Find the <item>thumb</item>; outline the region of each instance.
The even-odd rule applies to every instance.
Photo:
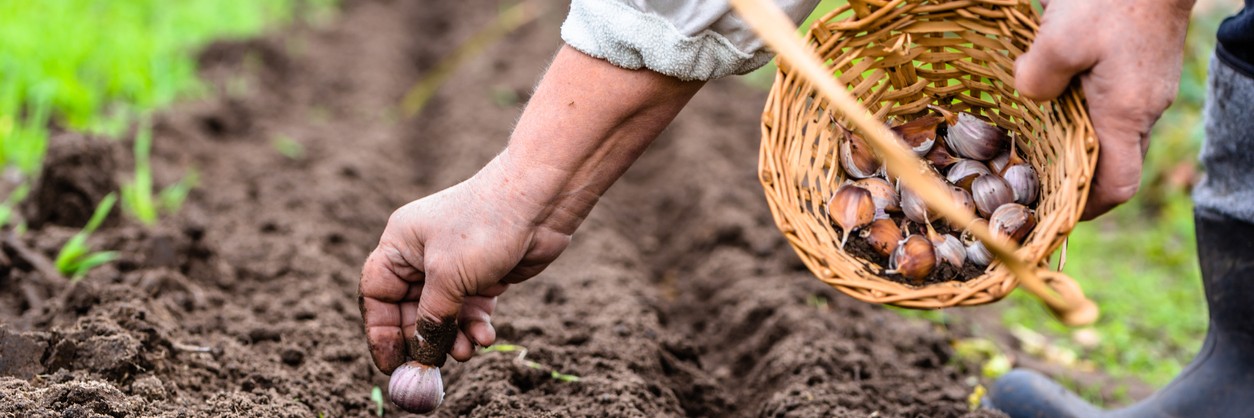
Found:
[[[439,367],[443,365],[447,355],[452,348],[458,334],[458,326],[457,317],[464,302],[466,293],[456,286],[457,278],[445,275],[439,270],[429,268],[426,277],[417,308],[416,331],[407,341],[410,357],[423,364]]]
[[[1097,63],[1098,53],[1094,40],[1085,38],[1084,34],[1090,31],[1083,27],[1083,19],[1077,19],[1071,16],[1085,11],[1075,9],[1079,7],[1089,7],[1081,2],[1058,0],[1046,9],[1038,34],[1027,52],[1020,56],[1015,63],[1015,87],[1023,96],[1036,100],[1051,100],[1062,94],[1076,75],[1093,67]]]

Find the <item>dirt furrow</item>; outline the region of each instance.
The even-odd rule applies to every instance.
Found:
[[[182,212],[149,229],[119,218],[92,240],[98,247],[123,250],[123,260],[92,272],[81,285],[69,287],[39,281],[31,266],[18,264],[0,284],[0,416],[106,415],[269,416],[367,416],[374,413],[369,391],[387,380],[371,366],[361,334],[355,299],[358,270],[394,207],[469,177],[503,147],[529,92],[560,43],[561,5],[464,64],[415,120],[401,118],[396,107],[408,86],[496,14],[497,1],[417,2],[349,0],[341,19],[327,27],[299,27],[258,40],[220,43],[202,53],[203,74],[216,94],[211,98],[178,106],[155,117],[154,163],[160,184],[172,183],[189,167],[197,167],[203,180]],[[730,79],[710,84],[592,214],[565,255],[540,277],[512,288],[500,301],[496,323],[501,341],[526,347],[527,352],[492,352],[446,368],[448,395],[437,416],[926,416],[959,416],[965,412],[966,378],[952,366],[945,334],[838,295],[810,277],[775,230],[756,183],[757,121],[764,95]],[[75,230],[72,226],[45,225],[27,234],[24,243],[49,255]],[[115,171],[103,173],[120,181],[131,166],[127,143],[104,143]],[[276,151],[273,142],[285,138],[302,144],[303,155],[292,159]],[[578,382],[554,379],[553,371],[579,377]],[[30,301],[31,288],[44,307]]]

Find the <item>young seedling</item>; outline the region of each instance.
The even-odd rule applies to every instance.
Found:
[[[371,393],[371,399],[376,405],[376,412],[377,416],[382,417],[384,414],[384,400],[382,391],[379,386],[374,386]]]
[[[190,171],[178,182],[167,187],[154,196],[150,158],[152,137],[151,128],[146,122],[141,124],[134,143],[135,172],[132,180],[122,186],[122,198],[124,211],[147,226],[155,225],[161,213],[170,214],[178,211],[189,193],[199,180],[198,175],[194,170]]]
[[[525,359],[528,352],[527,348],[522,346],[509,344],[499,344],[481,349],[480,353],[500,352],[507,353],[518,352],[518,358],[515,360],[526,367],[542,371],[547,371],[552,379],[569,383],[574,382],[578,382],[581,378],[575,375],[561,373],[555,369],[549,367],[534,361]]]
[[[0,226],[8,225],[12,217],[14,208],[28,195],[30,187],[28,183],[22,183],[13,191],[3,203],[0,203]]]
[[[271,142],[272,147],[278,152],[289,159],[294,160],[299,160],[303,158],[305,154],[304,146],[290,137],[285,135],[278,135]]]
[[[117,259],[118,253],[112,251],[98,252],[92,252],[86,241],[105,219],[112,209],[116,201],[116,195],[110,192],[98,205],[88,223],[61,248],[54,264],[58,271],[63,275],[70,277],[71,282],[76,282],[82,279],[89,270]]]

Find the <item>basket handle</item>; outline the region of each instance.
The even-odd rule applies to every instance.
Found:
[[[806,79],[816,87],[819,93],[863,132],[888,169],[892,171],[928,205],[954,224],[973,225],[974,216],[964,211],[951,200],[942,180],[930,171],[916,169],[924,162],[901,144],[883,123],[876,120],[873,115],[833,79],[823,65],[809,50],[805,43],[795,35],[796,27],[778,7],[767,0],[729,0],[733,7],[761,38]],[[1096,305],[1085,297],[1078,285],[1064,274],[1029,265],[1015,253],[1020,249],[1016,243],[994,237],[987,226],[975,226],[969,230],[977,238],[1020,279],[1023,287],[1038,297],[1065,325],[1076,326],[1090,324],[1096,320],[1098,312]]]

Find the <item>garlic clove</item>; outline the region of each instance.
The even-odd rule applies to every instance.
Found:
[[[881,169],[881,163],[876,157],[871,147],[862,137],[845,130],[844,136],[839,145],[839,152],[842,168],[850,177],[858,179],[867,178],[875,175]]]
[[[960,156],[981,161],[987,161],[997,156],[1005,147],[1008,141],[1008,134],[1000,128],[966,112],[958,112],[954,122],[947,129],[946,143]]]
[[[414,413],[425,413],[435,410],[442,402],[444,395],[443,383],[439,367],[425,365],[415,361],[410,361],[400,366],[392,372],[388,387],[389,396],[392,402],[403,410]]]
[[[828,211],[831,218],[842,230],[842,237],[840,248],[843,248],[851,232],[872,222],[875,215],[875,207],[872,195],[868,190],[849,184],[845,184],[840,187],[828,203]]]
[[[1012,189],[1015,202],[1025,205],[1029,205],[1035,202],[1038,197],[1040,186],[1038,174],[1030,165],[1024,164],[1016,164],[1006,168],[1002,176]]]
[[[963,179],[972,175],[985,175],[994,174],[985,165],[977,161],[966,159],[961,159],[949,167],[945,177],[947,181],[956,185]]]
[[[888,212],[895,213],[901,211],[900,202],[900,197],[897,191],[887,180],[876,177],[872,177],[853,181],[853,185],[867,190],[871,193],[877,213],[882,212]]]
[[[903,186],[900,191],[900,204],[902,211],[907,218],[915,223],[924,224],[929,223],[930,219],[930,214],[924,201],[918,195],[908,188]]]
[[[1007,150],[987,162],[988,168],[993,172],[1000,173],[1004,171],[1008,164],[1011,156],[1011,151]]]
[[[900,242],[890,258],[890,269],[885,273],[898,274],[917,284],[921,284],[926,277],[931,274],[937,263],[937,257],[933,246],[929,240],[920,235],[911,235]]]
[[[959,239],[951,235],[937,233],[931,225],[927,225],[927,237],[933,246],[938,262],[942,262],[947,263],[957,268],[961,268],[966,258],[966,251]]]
[[[1012,240],[1021,243],[1037,224],[1037,218],[1034,211],[1021,204],[1011,202],[998,207],[989,218],[989,227],[994,235]]]
[[[963,208],[964,211],[974,216],[977,212],[977,208],[973,198],[969,192],[961,187],[957,186],[951,186],[950,191],[953,201]],[[958,225],[951,221],[947,220],[947,224],[954,229],[959,229],[964,225]]]
[[[995,175],[984,175],[975,179],[971,186],[972,196],[976,204],[977,209],[981,216],[988,217],[997,209],[1003,205],[1014,201],[1014,195],[1008,183],[1001,178]]]
[[[937,116],[929,115],[911,121],[891,128],[892,131],[917,155],[921,157],[926,155],[933,149],[937,139],[937,130],[943,119]]]
[[[973,264],[982,267],[988,266],[993,261],[993,257],[990,251],[985,247],[983,243],[979,241],[968,244],[966,247],[967,260]]]
[[[939,169],[942,169],[948,167],[962,159],[954,155],[942,141],[932,147],[932,148],[924,157],[928,162]]]
[[[874,251],[883,256],[889,256],[894,252],[902,238],[902,230],[890,219],[880,219],[875,221],[860,231],[860,235]]]

